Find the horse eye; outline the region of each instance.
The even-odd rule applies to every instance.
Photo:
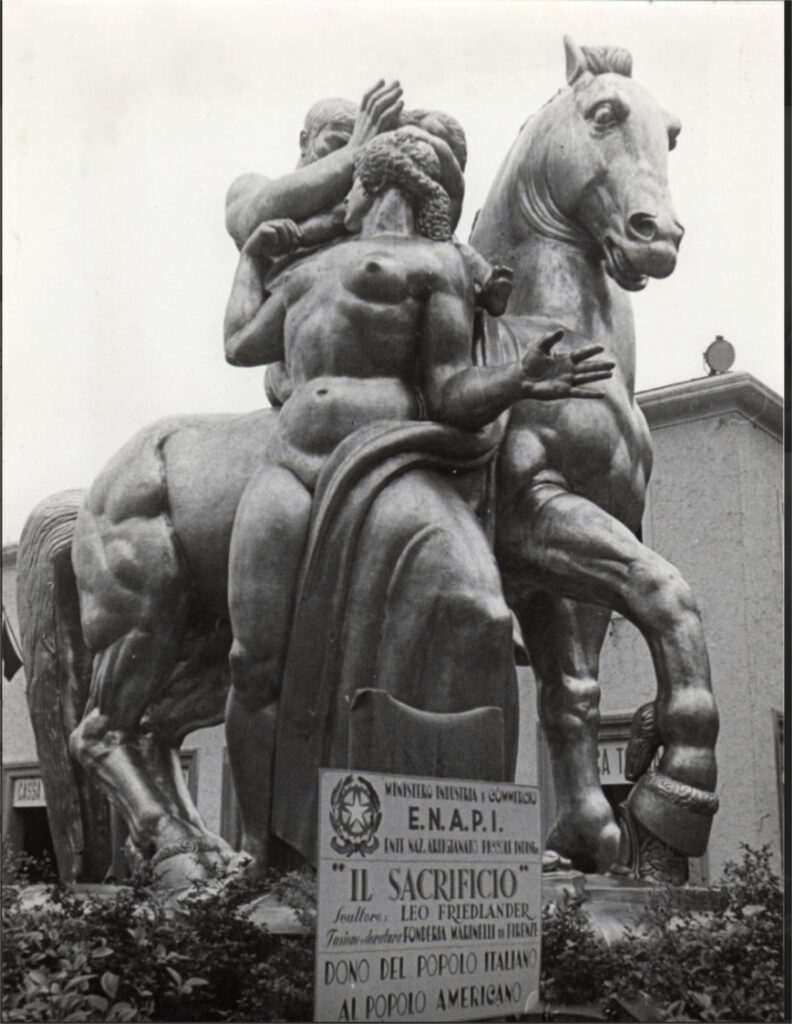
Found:
[[[614,103],[610,101],[605,101],[596,105],[589,114],[589,116],[595,126],[602,128],[608,127],[616,123],[619,119],[619,114]]]

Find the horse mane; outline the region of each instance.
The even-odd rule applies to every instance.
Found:
[[[614,73],[627,77],[631,77],[632,71],[632,56],[629,51],[621,47],[607,46],[599,46],[595,47],[581,46],[580,48],[585,58],[586,69],[594,75],[609,73]]]

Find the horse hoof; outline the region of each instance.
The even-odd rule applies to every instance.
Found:
[[[161,846],[151,859],[154,887],[164,889],[180,889],[201,881],[209,881],[217,878],[224,874],[230,858],[225,849],[210,839],[198,838],[184,838]]]
[[[557,871],[561,871],[570,870],[573,866],[571,860],[563,856],[554,850],[550,849],[546,849],[542,856],[542,871],[546,873]]]
[[[592,823],[578,822],[572,826],[562,821],[557,821],[547,838],[545,845],[546,852],[554,852],[569,866],[586,873],[604,873],[617,861],[619,852],[620,829],[612,817],[609,821]]]

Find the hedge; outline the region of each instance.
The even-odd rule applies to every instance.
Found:
[[[34,906],[24,897],[25,865],[6,865],[3,895],[3,1020],[11,1022],[89,1021],[310,1021],[312,1016],[314,961],[315,881],[298,872],[271,878],[265,887],[294,909],[310,931],[306,936],[278,936],[251,921],[246,904],[261,891],[240,880],[219,891],[199,886],[189,893],[176,914],[163,907],[143,876],[103,898],[81,895],[55,883],[46,888],[47,898]],[[745,846],[741,863],[728,865],[719,892],[722,910],[705,915],[677,911],[671,893],[660,890],[653,898],[640,930],[628,932],[624,940],[609,948],[598,941],[580,900],[570,899],[543,910],[542,1019],[560,1019],[561,1007],[586,1006],[591,1019],[678,1021],[779,1021],[783,1019],[783,900],[779,878],[771,870],[769,849],[754,850]]]

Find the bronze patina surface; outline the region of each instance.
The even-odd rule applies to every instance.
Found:
[[[399,83],[372,87],[359,107],[325,100],[308,111],[297,170],[276,180],[246,175],[229,190],[226,224],[241,253],[224,324],[226,358],[240,367],[266,365],[273,408],[236,416],[176,416],[143,429],[111,461],[84,497],[56,496],[33,512],[19,544],[20,610],[32,709],[44,777],[79,814],[54,832],[62,874],[89,877],[108,832],[97,782],[124,818],[137,853],[152,860],[169,886],[198,875],[210,865],[234,867],[234,852],[205,827],[182,781],[177,748],[190,730],[224,719],[251,871],[267,868],[279,837],[309,861],[314,860],[316,769],[319,765],[511,779],[517,755],[517,696],[509,607],[520,621],[539,686],[540,715],[550,742],[559,814],[547,844],[577,867],[680,880],[679,859],[704,851],[714,810],[716,716],[699,613],[682,577],[637,539],[651,464],[648,430],[634,399],[634,338],[628,293],[672,272],[682,234],[667,193],[666,160],[680,127],[633,79],[625,50],[582,49],[567,41],[568,86],[522,127],[478,219],[469,248],[452,238],[463,196],[464,136],[455,120],[437,112],[403,112]],[[596,767],[599,652],[612,608],[636,622],[653,652],[659,694],[636,715],[629,759],[634,787],[619,828],[602,793]]]

